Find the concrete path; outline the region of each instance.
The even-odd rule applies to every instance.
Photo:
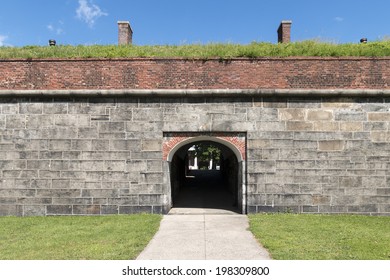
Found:
[[[270,259],[270,255],[255,239],[248,229],[248,220],[247,216],[227,213],[221,214],[208,214],[194,213],[196,214],[168,215],[164,216],[159,230],[143,252],[138,256],[137,260],[263,260]]]

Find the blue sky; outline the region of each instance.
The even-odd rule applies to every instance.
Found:
[[[329,42],[341,43],[358,42],[362,37],[366,37],[371,41],[390,39],[390,26],[388,22],[390,7],[390,0],[329,0],[323,1],[303,0],[154,0],[1,0],[0,19],[0,46],[47,45],[48,39],[54,39],[61,45],[100,44],[117,44],[117,20],[129,20],[134,32],[133,43],[137,45],[171,45],[201,43],[233,43],[246,44],[254,41],[277,42],[276,30],[282,20],[292,20],[292,41],[299,41],[313,39]]]

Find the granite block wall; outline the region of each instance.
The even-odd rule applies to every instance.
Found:
[[[352,213],[383,215],[390,215],[390,99],[386,97],[305,97],[283,96],[273,98],[260,96],[234,97],[184,97],[68,97],[0,97],[0,215],[83,215],[124,214],[144,212],[165,213],[168,208],[169,183],[165,168],[166,160],[163,154],[163,134],[169,132],[196,132],[200,135],[212,132],[238,132],[246,134],[246,172],[247,212]]]

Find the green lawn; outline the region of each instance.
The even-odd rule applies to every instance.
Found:
[[[0,217],[0,260],[7,260],[100,260],[115,260],[119,259],[126,260],[135,259],[148,243],[158,229],[162,216],[156,215],[140,214],[142,215],[94,216],[30,217],[23,218],[17,217]]]
[[[30,217],[0,217],[0,260],[26,260],[30,259],[45,260],[57,259],[62,260],[98,260],[135,259],[148,243],[158,229],[162,216],[142,214],[140,215],[94,216]],[[317,259],[342,260],[346,259],[373,260],[390,259],[390,217],[378,217],[346,215],[261,214],[249,215],[250,223],[250,229],[256,237],[269,251],[274,259],[289,260],[312,260]]]
[[[285,260],[390,260],[390,217],[346,215],[331,215],[277,214],[257,214],[255,215],[249,215],[250,223],[250,229],[258,240],[268,249],[274,259]]]

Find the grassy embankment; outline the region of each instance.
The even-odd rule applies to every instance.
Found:
[[[0,47],[0,59],[13,59],[22,58],[26,59],[41,58],[109,58],[154,57],[167,58],[171,57],[208,59],[206,58],[217,58],[226,59],[233,58],[280,57],[303,56],[336,57],[344,57],[348,56],[361,57],[377,57],[390,56],[390,41],[381,41],[364,44],[339,44],[323,43],[312,41],[305,41],[286,44],[256,43],[252,43],[247,45],[229,44],[214,44],[172,45],[150,46],[135,46],[137,45],[125,46],[108,45],[76,46],[64,46],[48,47],[36,46],[14,47]]]

